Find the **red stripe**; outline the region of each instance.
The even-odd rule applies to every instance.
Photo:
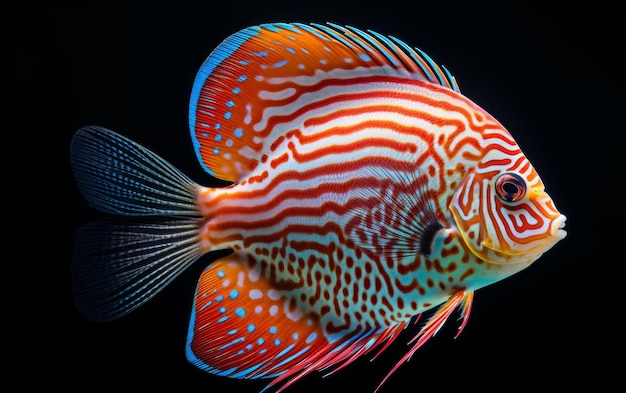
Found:
[[[362,83],[374,83],[389,82],[436,91],[450,97],[452,100],[439,100],[433,99],[416,91],[412,93],[407,93],[381,89],[366,92],[339,94],[315,101],[303,106],[292,113],[284,115],[275,115],[267,121],[266,131],[259,134],[266,137],[278,123],[289,123],[303,114],[323,107],[336,105],[342,102],[377,98],[382,99],[397,99],[423,103],[430,106],[462,114],[472,129],[481,132],[487,128],[493,128],[494,124],[480,126],[475,123],[473,115],[465,107],[454,105],[452,99],[465,102],[468,107],[474,107],[469,100],[457,93],[437,85],[415,80],[398,78],[364,77],[345,80],[326,79],[315,85],[305,87],[286,83],[287,87],[295,87],[300,93],[281,101],[272,101],[267,107],[285,106],[296,101],[303,94],[317,91],[332,85],[341,86],[352,85]],[[400,106],[388,106],[393,113],[403,109],[407,115],[414,116],[415,111],[405,109]],[[430,116],[427,112],[421,112],[438,121],[444,120],[442,118]]]
[[[366,157],[350,162],[336,163],[300,172],[296,171],[287,171],[277,174],[263,189],[229,194],[226,200],[231,201],[235,199],[240,201],[262,199],[281,184],[292,180],[305,182],[316,178],[320,178],[333,174],[337,175],[351,172],[357,169],[370,166],[396,170],[403,163],[390,158],[372,157]],[[214,215],[224,217],[237,214],[256,214],[260,211],[267,211],[279,205],[285,198],[309,199],[318,197],[329,190],[346,192],[352,187],[368,187],[381,181],[387,181],[390,179],[363,178],[361,179],[353,179],[348,182],[338,183],[327,183],[327,188],[318,187],[314,189],[294,190],[287,190],[263,205],[245,206],[232,206],[206,205],[206,208],[211,210]]]

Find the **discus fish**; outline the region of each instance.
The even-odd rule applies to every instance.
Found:
[[[411,322],[423,314],[428,316],[403,356],[380,385],[457,311],[462,316],[459,333],[468,320],[474,291],[523,270],[565,236],[565,216],[557,210],[536,171],[508,131],[491,115],[462,94],[453,75],[423,52],[394,37],[337,24],[272,23],[246,28],[225,39],[202,64],[192,86],[189,113],[191,138],[198,161],[207,174],[227,182],[221,187],[206,187],[196,183],[155,153],[112,131],[94,125],[77,130],[70,147],[71,164],[80,190],[93,208],[126,218],[101,219],[81,227],[75,238],[72,269],[76,308],[88,318],[100,322],[122,317],[148,301],[205,253],[229,249],[200,274],[193,302],[185,356],[195,366],[210,373],[233,378],[268,378],[268,387],[280,392],[314,370],[339,370],[361,356],[383,352]]]

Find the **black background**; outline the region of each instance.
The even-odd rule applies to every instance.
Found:
[[[203,185],[211,182],[196,163],[189,136],[187,121],[188,99],[196,71],[212,50],[227,36],[247,26],[268,22],[336,22],[395,36],[422,49],[456,76],[462,92],[498,118],[511,132],[538,171],[558,207],[567,217],[568,236],[524,272],[477,292],[470,322],[459,338],[453,339],[458,324],[453,319],[381,388],[382,393],[408,388],[412,391],[476,389],[495,390],[552,387],[609,386],[623,367],[622,301],[623,297],[623,238],[624,212],[621,202],[617,129],[618,100],[618,53],[624,49],[624,19],[615,7],[601,6],[555,9],[515,2],[489,6],[471,2],[304,2],[271,0],[224,2],[220,5],[175,3],[92,6],[46,6],[7,13],[15,26],[5,33],[13,72],[9,74],[2,153],[5,244],[5,310],[3,318],[6,358],[21,387],[131,389],[162,388],[256,392],[266,385],[264,381],[242,381],[212,376],[194,368],[185,359],[184,346],[195,281],[210,259],[203,259],[145,307],[118,321],[101,325],[84,319],[73,307],[69,267],[73,234],[83,224],[98,216],[78,193],[69,165],[68,150],[73,131],[91,123],[111,128],[154,150]],[[296,384],[291,391],[370,392],[407,349],[404,344],[411,336],[409,331],[373,363],[364,358],[326,379],[316,372]]]

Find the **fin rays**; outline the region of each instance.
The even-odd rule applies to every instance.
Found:
[[[91,126],[82,128],[76,132],[71,144],[70,157],[75,177],[81,191],[93,207],[105,212],[120,215],[182,215],[193,216],[197,215],[194,197],[195,183],[163,159],[147,149],[112,131],[99,127]]]
[[[72,271],[75,305],[87,318],[97,321],[107,321],[116,319],[135,309],[153,297],[170,282],[202,255],[198,245],[198,222],[194,220],[154,221],[120,221],[112,219],[101,219],[92,222],[82,227],[75,236],[72,264]]]
[[[199,243],[199,215],[195,202],[196,184],[166,161],[147,149],[114,132],[104,128],[91,126],[82,128],[75,133],[70,150],[71,163],[79,187],[91,206],[107,213],[125,216],[152,216],[143,218],[107,219],[97,220],[82,227],[75,236],[72,269],[75,305],[87,318],[98,321],[106,321],[118,318],[135,309],[153,297],[178,275],[202,255]]]

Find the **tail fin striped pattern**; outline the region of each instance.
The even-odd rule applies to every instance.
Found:
[[[70,152],[72,167],[80,189],[92,207],[111,214],[132,217],[100,219],[86,225],[78,231],[75,237],[72,264],[72,271],[75,305],[88,319],[99,321],[114,320],[132,311],[153,297],[203,254],[198,243],[200,215],[195,204],[196,184],[166,161],[145,148],[114,132],[100,127],[85,127],[77,131],[72,141]]]

